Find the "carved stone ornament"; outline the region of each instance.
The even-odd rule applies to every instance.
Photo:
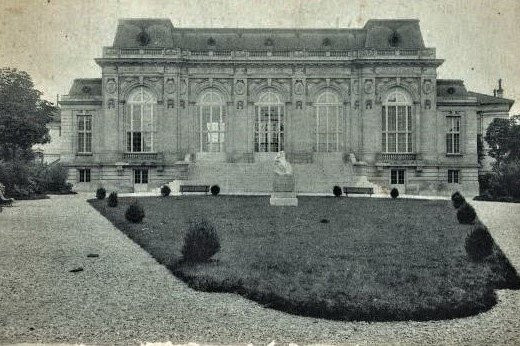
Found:
[[[426,94],[430,94],[432,92],[433,88],[432,82],[429,80],[425,80],[423,83],[423,92]]]
[[[243,95],[245,92],[245,84],[243,80],[238,80],[235,85],[235,93],[238,95]]]
[[[114,79],[113,78],[109,78],[106,85],[106,90],[108,94],[113,94],[116,90],[116,83]]]
[[[294,89],[294,93],[297,95],[302,95],[304,90],[304,88],[303,84],[301,80],[299,80],[295,82]]]
[[[187,85],[186,80],[182,80],[180,83],[180,92],[181,94],[185,94],[187,90]]]
[[[365,80],[364,89],[365,93],[368,94],[372,93],[373,89],[373,82],[370,78],[369,80]]]
[[[353,83],[353,89],[355,95],[356,93],[356,96],[359,92],[359,82],[358,80],[354,80]]]
[[[165,84],[165,89],[166,93],[171,94],[173,94],[175,91],[175,84],[174,79],[168,79]]]

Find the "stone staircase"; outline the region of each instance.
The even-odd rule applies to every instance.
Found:
[[[188,179],[181,182],[183,184],[219,185],[222,193],[271,193],[274,177],[274,161],[264,161],[248,163],[205,162],[199,161],[190,165]],[[292,164],[294,173],[297,193],[331,193],[333,185],[344,186],[376,187],[363,176],[355,176],[352,164],[336,160],[316,160],[311,163]]]

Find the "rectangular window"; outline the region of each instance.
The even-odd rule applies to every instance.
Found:
[[[323,152],[332,152],[339,151],[340,147],[340,134],[341,130],[340,123],[340,111],[339,104],[317,104],[316,107],[316,151]]]
[[[257,117],[255,123],[255,152],[278,152],[284,150],[284,108],[280,105],[265,105],[257,107]]]
[[[399,184],[404,184],[405,182],[405,170],[403,169],[392,169],[391,172],[391,183],[392,185]]]
[[[225,135],[225,122],[226,114],[224,105],[200,105],[200,152],[220,152],[224,151]]]
[[[458,184],[459,182],[459,170],[448,170],[448,183],[453,183]]]
[[[79,154],[92,153],[92,116],[90,115],[82,114],[77,116],[77,146],[78,144],[77,151]]]
[[[147,184],[148,182],[148,170],[146,169],[135,169],[134,172],[134,183],[137,184]]]
[[[460,154],[460,132],[461,116],[447,116],[446,119],[447,130],[446,135],[446,154]]]
[[[89,169],[78,169],[79,178],[79,182],[90,182],[91,180],[91,170]]]

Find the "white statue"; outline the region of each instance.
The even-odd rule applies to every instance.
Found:
[[[275,161],[274,170],[277,175],[292,175],[293,173],[292,167],[285,157],[285,153],[283,151],[279,151],[275,159]]]

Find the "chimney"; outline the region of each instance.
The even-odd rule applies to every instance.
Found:
[[[499,79],[498,82],[498,91],[497,89],[496,97],[503,98],[502,80],[503,79]]]

